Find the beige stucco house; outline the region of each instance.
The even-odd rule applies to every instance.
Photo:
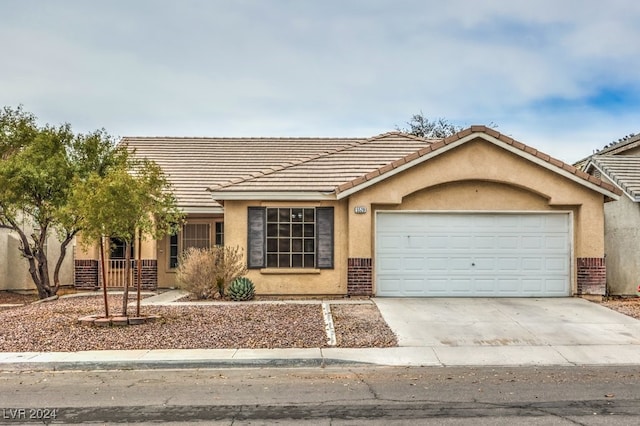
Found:
[[[621,190],[624,194],[618,202],[605,204],[605,250],[607,265],[607,291],[613,295],[635,295],[640,294],[640,141],[640,134],[624,139],[605,148],[593,155],[582,161],[583,167],[586,172],[614,185]]]
[[[182,232],[159,241],[145,243],[147,285],[174,286],[178,254],[187,247],[220,244],[242,247],[258,293],[300,295],[360,295],[430,297],[558,297],[579,294],[605,294],[604,203],[620,197],[620,189],[485,126],[474,126],[443,140],[427,140],[395,131],[369,138],[124,138],[123,143],[162,166],[174,186],[175,193],[188,218]],[[97,286],[97,252],[89,250],[76,258],[76,284],[80,287]]]

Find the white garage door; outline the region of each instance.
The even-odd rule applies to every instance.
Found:
[[[478,214],[378,212],[376,219],[376,292],[378,296],[433,297],[551,297],[568,296],[570,292],[570,260],[571,248],[570,217],[569,213],[555,214]]]

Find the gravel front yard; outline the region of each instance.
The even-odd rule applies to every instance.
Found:
[[[601,304],[609,308],[640,320],[640,296],[635,298],[624,298],[612,299],[605,301],[601,302]]]
[[[95,327],[79,324],[78,317],[103,313],[102,297],[96,296],[62,298],[49,302],[9,308],[0,310],[0,351],[9,352],[38,351],[76,351],[91,350],[234,348],[295,348],[328,347],[321,304],[262,304],[230,302],[224,305],[198,306],[142,306],[142,314],[156,314],[162,317],[158,322],[126,327]],[[396,338],[382,318],[374,304],[331,305],[336,331],[337,347],[389,347],[397,345]],[[109,296],[111,314],[119,314],[122,302],[122,296]],[[15,295],[0,294],[0,303],[24,303],[30,301]],[[135,307],[130,309],[130,313],[135,312]]]
[[[0,292],[0,304],[13,303],[27,305],[0,310],[0,352],[42,351],[69,351],[119,349],[173,349],[222,348],[304,348],[328,346],[321,306],[317,304],[261,304],[232,302],[222,305],[200,306],[144,306],[141,313],[161,315],[162,319],[154,323],[125,327],[94,327],[78,324],[78,317],[104,312],[101,295],[63,298],[51,302],[31,304],[37,297]],[[337,347],[391,347],[397,345],[396,337],[384,321],[373,303],[356,304],[332,304],[331,309],[336,333]],[[604,306],[640,320],[640,297],[599,302]],[[119,314],[122,296],[109,296],[111,314]]]

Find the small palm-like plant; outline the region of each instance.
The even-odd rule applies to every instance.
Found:
[[[253,282],[249,279],[245,277],[239,277],[234,280],[230,285],[228,291],[229,296],[232,300],[237,301],[244,301],[253,299],[255,294],[255,288]]]

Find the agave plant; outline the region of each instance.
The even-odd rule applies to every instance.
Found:
[[[253,282],[249,279],[245,277],[239,277],[232,281],[229,287],[228,292],[230,298],[235,301],[244,301],[253,299],[255,292],[255,288]]]

